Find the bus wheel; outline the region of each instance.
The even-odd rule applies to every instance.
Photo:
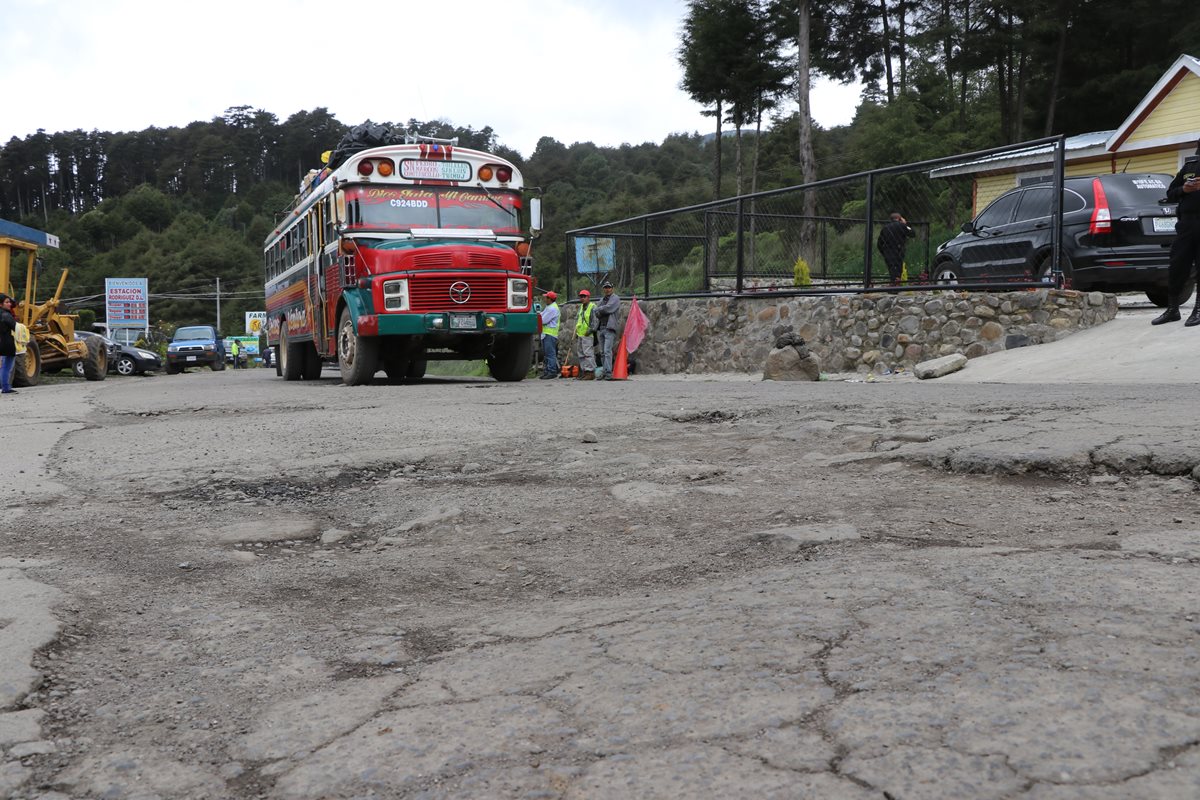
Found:
[[[391,348],[382,355],[383,368],[390,384],[398,384],[408,377],[411,362],[396,348]]]
[[[321,378],[322,364],[322,360],[320,355],[315,346],[311,343],[307,343],[304,349],[304,366],[302,372],[302,377],[306,380],[317,380]]]
[[[406,375],[407,379],[420,379],[425,376],[427,368],[427,360],[421,359],[414,359],[409,364]]]
[[[286,330],[282,330],[279,348],[279,372],[286,381],[295,381],[300,379],[303,371],[305,360],[303,342],[294,342],[289,341]]]
[[[356,332],[349,308],[344,308],[339,321],[337,343],[337,354],[343,382],[347,385],[362,385],[370,383],[379,367],[379,337],[360,337]]]
[[[532,362],[533,337],[529,335],[499,336],[486,360],[490,373],[497,381],[508,382],[519,381],[526,377]]]

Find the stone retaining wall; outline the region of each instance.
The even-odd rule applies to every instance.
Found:
[[[884,372],[911,367],[916,363],[955,352],[970,358],[1020,346],[1050,342],[1115,318],[1117,306],[1116,296],[1065,290],[1040,289],[1001,293],[921,292],[781,298],[725,297],[639,302],[651,322],[650,333],[635,355],[639,373],[760,372],[776,337],[792,330],[802,335],[826,372]],[[578,305],[564,307],[559,360],[574,349],[573,325]],[[623,300],[623,313],[628,311],[628,300]]]

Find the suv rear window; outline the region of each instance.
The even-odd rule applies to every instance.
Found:
[[[1119,174],[1099,176],[1110,206],[1137,207],[1157,204],[1160,199],[1164,198],[1173,176],[1153,173],[1149,174]]]

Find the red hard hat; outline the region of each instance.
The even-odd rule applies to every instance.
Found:
[[[553,291],[549,291],[545,293],[546,298],[552,301],[557,301],[557,294]]]
[[[584,297],[590,297],[590,293],[587,289],[579,291],[579,296]]]

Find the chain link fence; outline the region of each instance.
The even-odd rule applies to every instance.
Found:
[[[622,220],[566,232],[566,282],[570,293],[611,280],[619,294],[658,298],[715,294],[772,293],[798,294],[867,291],[896,291],[915,288],[1010,289],[1061,283],[1061,200],[1062,196],[1064,137],[1055,137],[948,158],[882,169]],[[1011,226],[976,227],[971,224],[978,212],[1016,183],[986,179],[989,164],[1009,175],[1015,166],[1035,165],[1027,177],[1060,191],[1044,193],[1041,222],[1029,224],[1043,243],[1031,259],[1029,238],[1011,237]]]

